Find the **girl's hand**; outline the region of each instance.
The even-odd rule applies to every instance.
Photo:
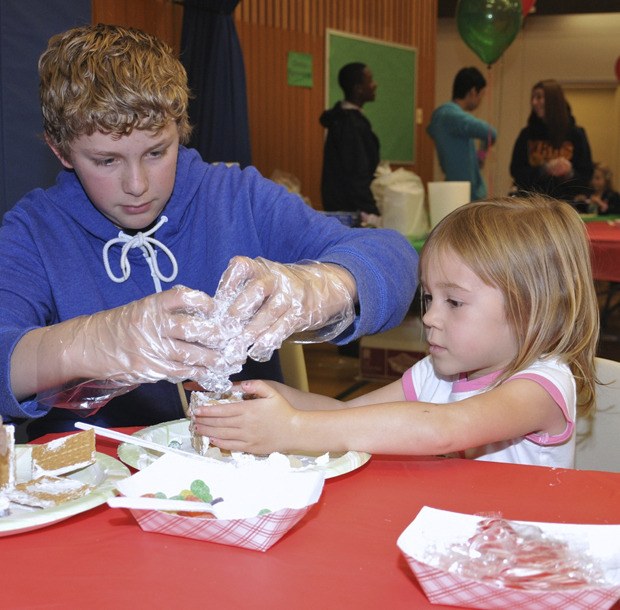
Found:
[[[244,393],[254,395],[254,398],[234,403],[209,405],[194,408],[193,417],[197,433],[210,437],[211,444],[225,450],[246,452],[265,455],[275,451],[285,451],[294,448],[294,435],[297,419],[303,415],[291,406],[276,390],[263,381],[245,381],[240,384],[240,388]]]
[[[590,203],[593,204],[597,205],[598,209],[603,213],[607,211],[608,207],[608,202],[602,199],[599,195],[595,194],[593,194],[590,198]]]

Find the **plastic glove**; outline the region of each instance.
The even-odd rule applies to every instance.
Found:
[[[38,394],[35,399],[38,403],[57,408],[63,408],[75,410],[80,410],[82,416],[92,415],[96,412],[110,400],[135,389],[139,385],[125,385],[122,381],[94,380],[78,381],[70,382],[64,386],[50,389]]]
[[[306,343],[327,341],[341,334],[354,320],[357,295],[355,281],[348,271],[338,265],[309,261],[296,264],[281,264],[260,258],[234,257],[222,277],[215,296],[216,300],[233,303],[228,307],[227,316],[239,322],[244,327],[242,339],[247,349],[247,355],[258,361],[267,361],[288,337],[293,335],[292,340]]]
[[[225,339],[228,335],[239,336],[242,329],[233,319],[223,325],[216,314],[221,307],[210,297],[202,292],[179,286],[117,308],[73,319],[47,328],[39,347],[39,370],[44,370],[46,359],[52,357],[58,360],[56,378],[63,382],[37,395],[37,399],[44,404],[68,408],[96,409],[115,396],[129,391],[140,384],[165,380],[176,382],[191,379],[216,392],[221,387],[213,382],[229,386],[228,375],[241,370],[242,362],[227,360]]]

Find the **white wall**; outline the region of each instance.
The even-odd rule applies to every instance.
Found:
[[[530,16],[526,18],[522,31],[498,61],[489,70],[465,44],[458,32],[455,19],[439,19],[437,33],[436,106],[450,99],[453,77],[461,67],[472,65],[482,70],[488,83],[484,102],[475,114],[498,128],[498,141],[484,171],[491,195],[502,195],[507,193],[511,185],[509,166],[514,142],[530,113],[530,94],[532,85],[541,79],[555,78],[569,90],[611,90],[614,102],[603,117],[598,110],[583,116],[576,115],[576,119],[587,131],[601,132],[600,123],[594,125],[593,121],[604,123],[607,127],[602,130],[608,139],[606,143],[598,143],[595,158],[611,165],[614,170],[616,189],[620,184],[620,88],[615,75],[615,64],[620,55],[620,13],[559,16]],[[435,159],[435,179],[442,179],[441,171]]]

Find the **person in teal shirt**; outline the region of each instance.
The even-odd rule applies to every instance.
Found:
[[[438,107],[433,113],[427,131],[435,143],[440,165],[447,181],[469,181],[471,185],[471,200],[477,200],[487,196],[487,188],[480,170],[488,149],[496,140],[497,132],[491,125],[471,114],[481,103],[486,85],[486,79],[476,67],[467,67],[460,70],[454,78],[452,100]],[[476,149],[474,140],[480,140],[480,148]]]

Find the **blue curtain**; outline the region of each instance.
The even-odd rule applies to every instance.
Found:
[[[194,128],[190,145],[200,152],[204,160],[211,162],[237,162],[243,167],[251,164],[245,73],[243,58],[232,14],[240,0],[184,0],[184,10],[181,49],[181,59],[188,73],[189,85],[194,96],[189,105],[190,120]]]
[[[39,101],[37,64],[39,56],[46,48],[50,36],[75,26],[91,23],[91,0],[27,0],[0,0],[0,218],[27,192],[38,187],[46,187],[53,184],[61,166],[43,140],[42,118]]]

